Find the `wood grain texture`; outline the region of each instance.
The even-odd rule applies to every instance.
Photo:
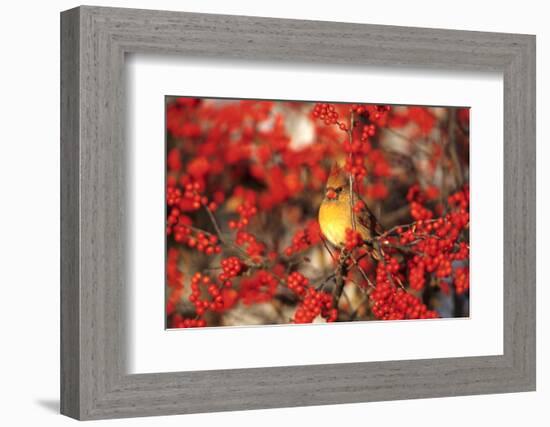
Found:
[[[93,419],[297,406],[535,390],[535,36],[294,20],[89,7],[82,7],[62,13],[62,139],[61,143],[62,177],[62,364],[61,393],[62,413],[78,419]],[[502,71],[504,78],[504,214],[504,355],[497,356],[191,372],[127,375],[125,367],[126,348],[125,295],[129,274],[126,255],[128,236],[125,218],[127,194],[126,141],[124,137],[124,55],[128,53],[169,54],[239,60],[287,61],[307,67],[314,63],[330,66],[360,67],[366,64],[456,70]]]
[[[80,386],[79,375],[80,371],[79,342],[80,309],[79,266],[79,159],[79,98],[80,94],[79,79],[79,10],[72,10],[63,14],[61,22],[61,77],[62,99],[60,115],[61,119],[61,139],[60,162],[62,166],[61,185],[61,243],[61,340],[61,379],[61,412],[73,417],[78,417],[80,412]]]

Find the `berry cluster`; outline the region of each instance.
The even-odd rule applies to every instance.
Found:
[[[454,282],[455,290],[457,295],[461,295],[465,293],[469,288],[469,270],[463,267],[455,268],[454,275]]]
[[[362,179],[368,176],[367,163],[370,163],[370,156],[373,151],[371,144],[366,140],[360,139],[355,136],[348,138],[343,142],[343,150],[346,156],[345,170],[354,176],[356,182],[361,182]],[[355,135],[355,131],[351,133]]]
[[[288,288],[296,294],[296,295],[301,296],[305,295],[309,285],[309,280],[299,272],[295,271],[290,274],[287,279],[287,284]]]
[[[222,273],[218,277],[225,287],[231,287],[232,283],[231,279],[240,275],[246,269],[246,265],[241,261],[241,259],[235,256],[234,256],[221,260]]]
[[[371,110],[371,119],[375,121],[377,121],[381,119],[386,114],[391,110],[391,106],[389,105],[372,105],[370,106]]]
[[[349,154],[346,159],[345,168],[346,172],[352,174],[357,182],[361,182],[362,179],[368,176],[368,172],[365,163],[365,155],[364,150],[361,146],[357,147],[356,143],[349,144],[345,143],[345,151]]]
[[[175,311],[177,306],[181,300],[183,292],[183,273],[179,270],[180,254],[176,248],[170,248],[167,253],[166,270],[166,283],[170,291],[166,303],[166,314],[171,315]]]
[[[258,241],[256,237],[251,233],[243,231],[239,231],[236,235],[235,243],[240,246],[244,246],[247,254],[254,262],[259,262],[261,258],[264,254],[266,248],[264,244]]]
[[[359,115],[363,115],[367,119],[374,121],[378,121],[387,113],[392,109],[389,105],[383,105],[361,104],[352,104],[350,108],[351,111]]]
[[[448,202],[450,206],[461,211],[467,210],[469,203],[470,194],[468,185],[462,190],[450,195],[448,198]]]
[[[170,206],[178,205],[180,202],[182,198],[182,193],[181,189],[175,186],[171,185],[172,186],[167,186],[166,191],[166,195],[167,205]]]
[[[366,114],[368,115],[368,112],[366,106],[362,104],[355,104],[355,103],[351,105],[350,110],[355,113],[360,115],[365,113]]]
[[[271,301],[276,291],[278,284],[276,277],[268,271],[264,270],[259,270],[252,276],[241,280],[240,285],[239,296],[245,305],[249,305]]]
[[[308,249],[312,246],[318,244],[320,241],[320,231],[319,224],[317,220],[312,220],[306,224],[305,228],[297,231],[292,238],[291,245],[287,247],[284,251],[285,255],[289,257],[297,253]]]
[[[187,241],[187,245],[191,248],[196,248],[198,251],[203,252],[207,255],[217,254],[221,252],[221,248],[218,244],[217,246],[218,240],[217,236],[213,235],[209,235],[203,232],[198,232],[195,237],[190,237]]]
[[[239,215],[239,220],[235,221],[231,219],[228,224],[231,229],[242,230],[248,226],[251,218],[257,214],[257,208],[253,205],[247,202],[237,207],[237,211]]]
[[[469,224],[468,202],[469,198],[468,188],[449,196],[449,205],[452,210],[444,216],[433,220],[418,220],[407,228],[400,227],[396,230],[399,237],[399,243],[410,248],[414,255],[407,261],[409,283],[411,288],[418,291],[422,290],[426,284],[425,273],[433,273],[438,278],[443,279],[451,276],[453,272],[453,262],[466,259],[469,255],[469,248],[467,244],[459,240]],[[418,187],[413,187],[409,192],[412,198],[423,200],[424,196],[418,196],[419,192]],[[462,287],[463,292],[468,287]],[[458,286],[455,279],[455,287]]]
[[[341,130],[347,131],[347,126],[343,123],[338,121],[339,115],[334,105],[325,103],[318,103],[314,105],[313,113],[313,117],[322,120],[326,125],[337,124]]]
[[[195,137],[200,135],[201,131],[200,127],[195,123],[189,119],[194,108],[201,104],[201,100],[196,98],[178,98],[176,101],[168,106],[166,114],[166,120],[167,130],[173,135],[177,137]]]
[[[432,219],[434,215],[432,211],[423,205],[426,200],[426,196],[420,189],[419,185],[412,185],[409,189],[406,197],[409,203],[411,216],[415,221],[423,221]]]
[[[387,268],[384,263],[379,263],[377,267],[376,278],[376,287],[370,295],[371,307],[373,313],[378,319],[385,320],[396,320],[411,319],[434,318],[438,317],[437,312],[428,309],[419,298],[407,292],[403,288],[398,288],[392,283],[393,277],[394,266]]]
[[[219,240],[217,236],[203,231],[193,231],[190,225],[192,220],[187,216],[179,213],[178,208],[173,208],[168,218],[168,223],[167,234],[170,235],[172,234],[175,241],[184,244],[189,248],[194,249],[207,255],[219,254],[221,252],[221,248],[219,245]]]
[[[313,288],[308,288],[303,298],[300,302],[295,312],[293,321],[298,324],[311,323],[319,316],[325,318],[327,322],[333,322],[337,320],[338,314],[338,310],[332,307],[332,297],[329,293],[317,291]]]
[[[191,283],[191,294],[188,299],[195,307],[195,311],[198,316],[202,316],[206,310],[218,311],[224,308],[223,297],[219,288],[212,280],[209,276],[196,272],[192,278]],[[208,294],[211,298],[207,298],[201,299],[202,294],[201,287],[206,288]]]
[[[205,319],[187,318],[182,317],[180,314],[175,314],[172,318],[172,328],[191,328],[206,327],[207,323]]]
[[[360,119],[354,123],[354,127],[349,131],[346,126],[339,125],[340,129],[346,131],[347,137],[342,145],[345,153],[347,154],[345,162],[345,170],[353,176],[358,185],[358,190],[361,190],[363,178],[369,178],[369,173],[377,177],[387,177],[391,175],[391,169],[382,150],[373,147],[371,143],[370,138],[376,135],[376,126],[380,124],[381,120],[390,109],[390,106],[378,106],[359,104],[353,104],[350,108],[351,114],[356,114]],[[369,179],[369,188],[367,190],[369,197],[381,199],[385,198],[388,194],[387,187],[381,182]]]
[[[382,263],[383,269],[384,270],[389,274],[394,276],[398,274],[401,268],[400,264],[397,258],[387,255],[385,255],[384,260]]]
[[[171,248],[167,251],[166,272],[167,285],[171,288],[179,289],[183,287],[183,274],[180,270],[178,265],[180,261],[180,252],[175,248]]]
[[[421,204],[415,201],[411,201],[410,206],[410,210],[412,218],[417,221],[428,220],[432,218],[433,218],[433,212],[425,207]]]
[[[207,197],[200,194],[202,187],[198,182],[191,183],[188,176],[183,176],[181,181],[183,185],[183,192],[172,179],[168,183],[166,193],[168,211],[166,232],[168,236],[172,236],[175,242],[183,244],[192,249],[195,249],[207,255],[213,255],[221,252],[221,248],[218,244],[218,237],[210,233],[203,231],[193,231],[192,225],[193,220],[187,213],[197,211],[203,204],[207,209],[214,210],[218,207],[215,201],[209,202]]]
[[[348,228],[345,232],[345,248],[350,252],[354,250],[354,249],[363,245],[364,241],[361,235],[358,231]]]
[[[193,183],[189,182],[182,187],[181,189],[173,180],[168,182],[166,192],[167,206],[177,206],[184,211],[195,211],[201,208],[201,204],[208,204],[208,198],[200,194],[201,186],[198,182]]]
[[[333,303],[331,294],[317,290],[311,286],[309,280],[299,272],[295,271],[289,275],[286,282],[289,289],[300,299],[294,315],[293,323],[311,323],[319,316],[323,318],[328,322],[332,322],[336,320],[338,315],[337,309],[333,308]]]
[[[370,137],[374,136],[376,133],[376,128],[374,124],[370,124],[363,126],[363,127],[361,135],[361,141],[365,143],[368,142],[369,138]]]
[[[409,284],[410,288],[416,291],[422,291],[426,283],[425,273],[426,273],[425,263],[422,258],[415,258],[415,259],[408,261],[408,274]]]

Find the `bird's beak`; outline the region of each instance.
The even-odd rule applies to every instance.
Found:
[[[335,199],[337,198],[337,194],[335,190],[331,188],[328,188],[325,194],[326,198],[330,200]]]

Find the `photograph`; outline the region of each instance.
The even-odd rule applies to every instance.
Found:
[[[166,146],[166,328],[239,326],[469,317],[469,108],[461,106],[433,106],[236,99],[166,96],[165,124]]]

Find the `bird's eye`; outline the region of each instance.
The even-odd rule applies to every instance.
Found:
[[[343,189],[343,187],[338,187],[334,190],[338,193],[340,193]]]

